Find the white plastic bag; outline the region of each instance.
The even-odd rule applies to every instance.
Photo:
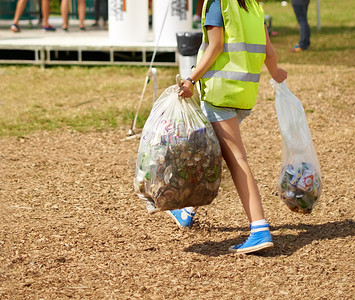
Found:
[[[210,204],[217,195],[221,179],[221,167],[222,159],[220,146],[211,124],[203,114],[197,102],[193,97],[185,99],[178,96],[180,89],[178,85],[168,87],[155,102],[143,129],[139,146],[134,183],[135,190],[138,196],[146,202],[148,212],[152,213],[157,211],[170,210],[191,206],[200,206]]]
[[[278,84],[273,78],[270,82],[273,86],[276,92],[275,105],[280,129],[282,137],[282,158],[281,171],[278,183],[278,187],[281,198],[288,207],[293,211],[303,213],[310,213],[320,197],[322,189],[322,185],[320,167],[311,136],[302,104],[299,100],[288,88],[285,82]]]

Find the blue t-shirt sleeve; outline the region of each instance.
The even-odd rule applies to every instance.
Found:
[[[211,26],[224,27],[223,17],[222,17],[220,0],[209,0],[209,2],[207,6],[205,23],[204,26]]]

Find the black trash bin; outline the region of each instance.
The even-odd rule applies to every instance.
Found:
[[[197,54],[202,42],[202,31],[197,31],[195,32],[179,32],[176,34],[177,42],[177,48],[179,55],[179,66],[180,74],[182,79],[186,79],[190,75],[192,66],[194,66],[196,63]]]

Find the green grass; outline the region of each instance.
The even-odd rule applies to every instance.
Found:
[[[79,131],[102,130],[123,126],[131,126],[143,88],[147,67],[80,67],[76,66],[68,67],[50,67],[44,70],[34,66],[0,66],[0,136],[23,136],[34,131],[49,130],[68,127]],[[263,3],[265,13],[271,15],[273,28],[279,34],[271,38],[281,64],[304,65],[328,65],[354,67],[355,63],[353,56],[355,48],[355,20],[353,16],[354,5],[347,1],[321,0],[321,31],[317,30],[317,20],[316,1],[311,1],[309,9],[309,22],[312,29],[311,47],[309,51],[299,54],[290,53],[289,49],[298,41],[298,25],[290,1],[286,7],[281,6],[280,1],[267,1]],[[178,68],[158,67],[158,96],[168,86],[174,84],[174,78],[178,72]],[[142,127],[152,106],[153,98],[153,82],[147,88],[138,120],[137,126]],[[298,69],[301,75],[303,69]]]
[[[60,15],[60,1],[50,1],[50,9],[51,15]]]
[[[311,46],[310,51],[300,54],[289,53],[289,49],[293,47],[298,42],[299,36],[299,29],[297,21],[292,8],[291,1],[288,1],[288,6],[281,6],[281,1],[264,1],[264,12],[272,17],[272,27],[279,35],[270,37],[277,52],[280,63],[300,64],[335,65],[355,66],[353,55],[355,48],[355,20],[353,14],[355,10],[355,4],[348,1],[320,0],[321,30],[317,29],[317,1],[311,1],[308,10],[308,19],[311,29]]]
[[[122,125],[131,125],[135,115],[144,84],[147,69],[142,67],[53,67],[43,70],[37,67],[13,66],[0,67],[0,89],[2,93],[0,100],[0,136],[8,136],[25,135],[34,131],[54,129],[68,127],[78,131],[103,130],[107,128],[116,128]],[[141,128],[149,114],[153,99],[153,81],[147,88],[137,120],[137,127]],[[160,68],[158,72],[159,87],[158,95],[168,86],[172,84],[178,68]]]
[[[104,110],[95,110],[91,109],[80,115],[65,115],[60,113],[56,110],[48,111],[40,108],[32,107],[34,108],[21,114],[20,114],[16,121],[8,122],[0,122],[0,136],[5,135],[25,135],[34,131],[43,130],[51,131],[55,129],[68,127],[79,132],[84,132],[94,130],[103,130],[109,128],[116,128],[121,124],[130,125],[135,115],[133,109],[129,110],[129,109],[120,110],[116,107],[108,107]],[[142,128],[149,114],[149,110],[145,107],[137,117],[137,128]]]

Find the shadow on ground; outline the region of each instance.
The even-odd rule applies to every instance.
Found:
[[[265,257],[273,257],[285,255],[287,256],[291,255],[299,249],[313,242],[328,239],[345,238],[351,236],[355,236],[355,222],[350,219],[337,222],[330,222],[322,224],[313,225],[303,224],[293,225],[289,224],[280,226],[272,227],[270,231],[283,230],[296,230],[297,232],[293,234],[287,234],[273,235],[273,239],[275,247],[267,251],[256,254]],[[242,236],[236,239],[228,239],[221,242],[213,242],[211,241],[193,245],[185,249],[186,252],[193,252],[204,255],[216,257],[219,256],[229,254],[228,249],[231,245],[242,243],[246,238],[246,236]],[[233,228],[214,228],[220,231],[231,231]]]

